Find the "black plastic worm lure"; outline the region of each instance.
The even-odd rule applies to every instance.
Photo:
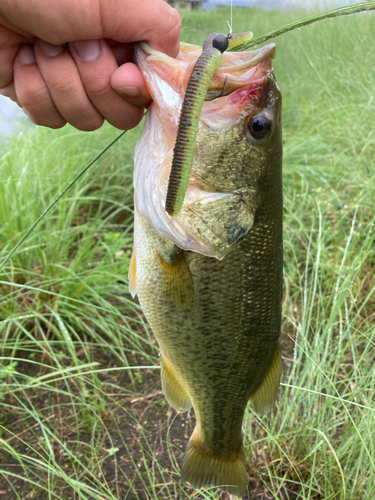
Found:
[[[176,141],[174,149],[171,171],[169,178],[165,210],[173,218],[177,217],[181,210],[187,189],[193,160],[196,138],[198,132],[200,115],[210,82],[215,71],[223,62],[222,53],[229,48],[233,48],[252,38],[252,32],[247,32],[234,35],[210,34],[203,43],[203,50],[194,67],[187,86],[180,117]]]

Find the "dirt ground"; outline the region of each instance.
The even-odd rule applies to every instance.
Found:
[[[75,421],[77,414],[73,415],[70,397],[55,393],[31,390],[17,401],[14,397],[7,400],[7,409],[0,417],[0,438],[6,442],[5,446],[12,446],[16,452],[9,453],[5,452],[0,457],[0,497],[9,500],[55,500],[53,492],[59,492],[59,498],[66,500],[78,500],[79,496],[63,479],[48,479],[48,473],[41,471],[37,464],[23,468],[16,454],[26,455],[38,460],[43,453],[43,435],[38,423],[22,411],[22,404],[27,404],[27,397],[39,412],[42,419],[59,439],[52,441],[56,462],[72,477],[77,477],[86,484],[90,485],[90,475],[62,448],[61,443],[69,443],[69,447],[89,471],[94,467],[97,479],[102,480],[119,500],[168,499],[184,500],[188,499],[203,500],[203,496],[191,489],[176,488],[176,496],[170,496],[175,484],[180,484],[179,470],[186,445],[195,425],[193,409],[179,415],[169,407],[164,398],[160,382],[160,371],[142,369],[142,380],[135,379],[131,382],[126,372],[108,372],[100,376],[106,383],[111,382],[117,389],[106,396],[105,411],[99,416],[103,426],[97,425],[98,416],[81,413],[77,428]],[[244,497],[244,500],[271,500],[275,498],[266,489],[256,470],[248,467],[249,489],[252,493],[252,497]],[[102,366],[111,366],[112,360],[103,358],[102,351],[95,356]],[[282,498],[293,500],[299,496],[291,489],[280,494]],[[69,389],[74,394],[80,390],[73,377]],[[20,372],[30,370],[30,363],[17,367]],[[221,500],[228,500],[232,497],[223,493],[218,496]],[[92,457],[92,448],[96,448],[96,456]],[[28,481],[15,476],[24,477],[26,473]],[[51,491],[44,489],[51,483]],[[95,446],[89,446],[94,438]],[[97,450],[103,450],[98,458]]]

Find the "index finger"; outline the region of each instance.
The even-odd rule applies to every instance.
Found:
[[[23,44],[26,40],[23,36],[13,32],[4,26],[0,26],[0,88],[8,85],[12,82],[13,78],[13,63],[15,59],[22,42]]]

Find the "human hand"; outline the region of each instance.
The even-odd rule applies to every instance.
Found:
[[[146,41],[154,48],[175,57],[179,50],[180,17],[175,9],[162,0],[53,0],[0,0],[0,92],[18,103],[34,123],[52,128],[59,128],[68,123],[81,130],[96,130],[106,120],[119,129],[127,130],[137,125],[142,119],[144,107],[148,106],[151,100],[140,71],[132,61],[132,42]]]

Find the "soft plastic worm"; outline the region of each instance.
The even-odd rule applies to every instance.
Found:
[[[252,32],[247,32],[234,35],[212,34],[205,39],[202,53],[196,63],[188,83],[182,107],[176,141],[174,149],[171,171],[168,184],[165,209],[172,218],[177,217],[181,210],[187,189],[193,160],[196,138],[199,127],[199,121],[202,108],[213,73],[223,62],[222,53],[229,48],[233,48],[252,38]]]

